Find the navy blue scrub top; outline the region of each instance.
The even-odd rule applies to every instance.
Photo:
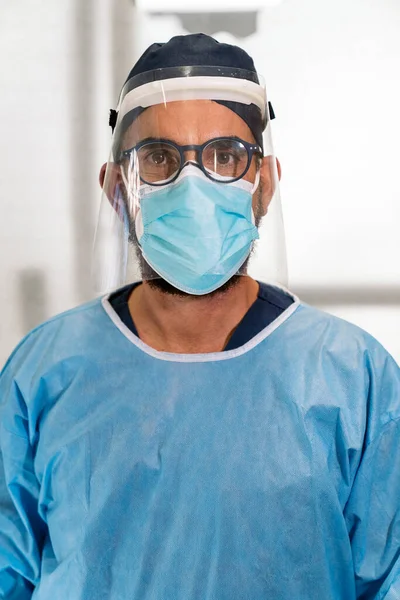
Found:
[[[282,314],[294,301],[288,294],[281,290],[263,283],[259,283],[259,292],[257,298],[235,330],[224,351],[232,350],[245,344]],[[138,337],[138,333],[129,310],[128,301],[133,289],[140,283],[135,283],[124,287],[111,294],[109,301],[115,311],[126,326]]]

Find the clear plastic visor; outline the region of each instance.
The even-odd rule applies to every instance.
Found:
[[[287,285],[286,255],[277,165],[272,146],[272,139],[264,84],[250,72],[247,79],[235,73],[236,77],[228,77],[211,69],[209,74],[186,76],[188,69],[182,69],[177,77],[171,77],[167,70],[157,70],[150,79],[135,87],[135,82],[128,82],[121,95],[110,157],[103,173],[103,190],[94,247],[93,269],[96,291],[105,293],[131,282],[161,278],[180,290],[195,294],[208,293],[217,283],[236,275],[249,275],[260,281]],[[268,123],[261,141],[242,116],[249,114],[249,107]],[[202,286],[196,283],[202,279],[208,282]]]

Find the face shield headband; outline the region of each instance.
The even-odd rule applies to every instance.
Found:
[[[160,69],[138,75],[128,80],[121,93],[117,110],[111,109],[109,122],[113,132],[117,128],[114,136],[113,153],[115,160],[119,158],[121,149],[120,144],[123,134],[142,113],[150,106],[165,102],[165,93],[170,99],[210,99],[228,108],[237,114],[248,126],[259,146],[263,149],[263,132],[269,121],[275,117],[271,104],[266,102],[265,89],[261,83],[259,75],[254,72],[237,69],[225,69],[218,67],[182,67],[176,68]],[[163,91],[160,95],[160,83]]]

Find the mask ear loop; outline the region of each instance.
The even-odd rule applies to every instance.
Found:
[[[257,190],[259,186],[261,177],[261,165],[260,163],[260,167],[257,169],[255,181],[250,193],[252,197]],[[256,220],[253,207],[251,209],[252,222],[254,226],[256,222]]]
[[[120,165],[120,171],[122,179],[126,189],[127,199],[127,205],[130,215],[134,217],[136,216],[137,212],[140,208],[140,177],[138,156],[136,150],[134,150],[129,161],[128,178],[125,173],[122,165]]]
[[[120,170],[122,179],[126,189],[128,197],[130,194],[130,188],[128,180],[125,175],[124,170],[122,165],[120,165]]]
[[[257,170],[255,181],[251,191],[251,195],[253,195],[257,190],[259,186],[261,177],[261,164],[260,166]]]
[[[134,221],[137,239],[140,240],[144,232],[140,202],[140,177],[138,156],[136,151],[134,149],[133,155],[129,162],[129,173],[127,178],[122,165],[120,165],[120,171],[123,182],[125,186],[127,197],[127,208]]]

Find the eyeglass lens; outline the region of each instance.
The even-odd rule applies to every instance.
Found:
[[[202,153],[197,159],[201,162],[203,167],[212,178],[218,181],[227,181],[239,178],[245,173],[248,163],[248,150],[239,140],[225,139],[219,139],[211,142],[204,147]],[[167,142],[150,142],[140,148],[137,153],[141,179],[148,183],[167,182],[175,177],[181,167],[181,156],[179,150]]]

